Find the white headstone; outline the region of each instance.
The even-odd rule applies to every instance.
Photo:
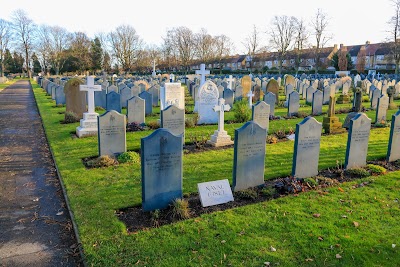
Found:
[[[201,203],[203,207],[206,207],[226,203],[234,200],[230,185],[229,186],[229,182],[226,178],[225,180],[221,180],[201,183],[198,184],[198,189]]]

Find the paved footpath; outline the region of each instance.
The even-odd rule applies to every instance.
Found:
[[[82,266],[78,248],[69,214],[47,142],[29,81],[19,81],[0,92],[0,266],[31,266]]]

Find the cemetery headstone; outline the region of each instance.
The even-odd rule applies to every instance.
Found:
[[[312,115],[320,115],[322,112],[323,97],[323,93],[319,90],[317,90],[313,93],[312,104]]]
[[[147,91],[144,91],[139,94],[139,97],[145,100],[145,114],[147,115],[151,115],[153,112],[153,105],[152,101],[153,99],[151,94]]]
[[[389,100],[388,96],[384,94],[378,100],[377,107],[376,111],[375,124],[385,124],[386,122],[386,117],[387,111],[389,104]]]
[[[288,117],[296,116],[298,113],[300,105],[299,103],[300,99],[300,97],[297,91],[294,91],[289,94],[288,103]]]
[[[396,113],[392,115],[391,127],[390,131],[388,147],[387,156],[387,160],[388,162],[392,162],[400,159],[400,118],[399,120],[400,111],[397,111]]]
[[[270,115],[273,116],[274,116],[275,105],[276,101],[276,97],[274,93],[270,92],[268,92],[264,97],[264,102],[266,102],[270,107]]]
[[[152,211],[158,209],[163,209],[167,207],[177,198],[182,198],[183,161],[182,160],[182,136],[176,136],[165,129],[159,128],[147,137],[141,139],[141,161],[142,183],[142,207],[144,211]]]
[[[365,113],[359,113],[351,120],[349,130],[347,144],[345,160],[345,169],[349,169],[358,167],[362,167],[366,165],[366,161],[368,146],[368,142],[370,133],[371,123],[371,119],[368,118]]]
[[[126,116],[123,114],[121,114],[114,110],[110,110],[112,111],[108,111],[102,115],[97,117],[98,123],[98,138],[99,156],[109,155],[110,156],[114,156],[124,152],[126,152]]]
[[[79,90],[79,85],[84,84],[81,80],[77,78],[72,78],[74,79],[71,79],[66,83],[64,87],[64,91],[66,99],[66,112],[71,112],[75,114],[79,119],[83,118],[83,113],[86,112],[86,92],[82,91]]]
[[[171,105],[165,109],[161,111],[161,127],[166,129],[170,131],[174,135],[178,136],[182,135],[184,141],[185,125],[185,111],[181,109],[180,109],[174,105]]]
[[[259,186],[264,184],[265,159],[266,153],[266,144],[267,130],[261,127],[256,123],[252,121],[248,121],[240,128],[235,130],[234,156],[233,179],[233,185],[234,191],[244,190],[249,188]]]
[[[262,127],[262,128],[267,129],[267,133],[268,133],[269,123],[270,107],[267,103],[263,101],[259,101],[258,103],[252,106],[252,121],[253,121]]]
[[[115,92],[116,91],[112,91],[106,95],[106,110],[109,111],[114,110],[120,113],[121,113],[121,105],[120,94]]]
[[[252,84],[251,77],[247,75],[243,77],[242,76],[241,85],[243,89],[242,94],[243,97],[247,97],[247,93],[248,94],[250,90],[251,92]]]
[[[267,92],[271,92],[275,95],[276,99],[275,103],[278,104],[279,102],[279,91],[280,87],[277,81],[273,79],[271,79],[268,83],[266,87]]]
[[[292,175],[297,178],[305,178],[312,177],[318,175],[318,167],[322,126],[314,117],[308,116],[301,122],[296,124],[295,140],[294,149],[292,171]]]
[[[127,113],[128,123],[132,123],[143,124],[145,123],[145,100],[137,96],[134,96],[127,101]]]
[[[56,105],[62,105],[66,103],[66,97],[64,92],[64,88],[61,86],[57,86],[55,89],[55,97]]]
[[[212,124],[218,122],[218,115],[213,109],[217,104],[218,106],[218,101],[219,95],[217,87],[213,82],[208,80],[203,85],[199,90],[199,101],[198,99],[199,105],[198,111],[199,117],[198,124]]]
[[[166,108],[170,105],[174,105],[178,107],[180,109],[185,109],[184,94],[184,89],[181,85],[181,83],[167,83],[164,85],[165,86],[160,88],[160,106],[161,110],[165,109]]]
[[[226,104],[230,106],[233,106],[234,100],[234,92],[230,89],[225,89],[223,92],[223,97],[225,101]]]

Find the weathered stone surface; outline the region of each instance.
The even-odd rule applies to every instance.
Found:
[[[182,136],[176,136],[167,130],[160,127],[150,135],[141,139],[141,161],[142,183],[142,206],[144,211],[150,211],[158,209],[164,209],[176,199],[182,197],[182,176],[183,172],[182,157]]]
[[[126,116],[115,111],[116,110],[111,110],[98,117],[98,136],[99,156],[108,155],[114,156],[121,153],[126,152]]]
[[[270,110],[270,106],[266,103],[263,101],[259,101],[258,103],[252,106],[252,121],[253,121],[260,125],[262,128],[267,129],[267,133],[268,133],[269,123]]]
[[[233,185],[234,191],[238,191],[257,186],[264,185],[265,156],[266,154],[266,139],[267,133],[266,129],[261,128],[257,123],[251,121],[246,123],[240,128],[235,130],[234,158],[233,177]]]
[[[86,112],[86,92],[80,91],[78,86],[84,83],[81,80],[77,78],[72,78],[74,79],[71,79],[66,83],[64,87],[64,91],[66,99],[66,112],[72,112],[77,115],[78,118],[83,118],[83,113]]]

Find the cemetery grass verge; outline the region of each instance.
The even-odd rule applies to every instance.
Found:
[[[54,107],[54,102],[46,96],[44,91],[32,81],[33,88],[51,148],[67,192],[78,229],[88,266],[264,266],[264,262],[270,262],[272,266],[347,266],[396,266],[400,261],[398,233],[400,229],[398,218],[400,214],[399,198],[400,178],[399,171],[316,190],[208,214],[204,214],[199,217],[156,228],[151,228],[131,234],[126,230],[126,225],[117,218],[116,211],[130,206],[141,205],[140,164],[135,163],[103,168],[86,169],[82,162],[83,158],[97,155],[97,137],[78,139],[70,135],[80,123],[60,124],[66,107]],[[228,178],[232,183],[233,147],[228,149],[186,154],[183,159],[184,168],[183,189],[185,194],[191,194],[197,191],[197,183]],[[265,181],[290,175],[293,150],[293,142],[280,142],[267,145]],[[321,145],[319,171],[343,164],[348,133],[321,137]],[[389,128],[377,128],[371,130],[368,154],[368,161],[380,159],[386,156]],[[127,132],[127,150],[134,151],[140,149],[140,139],[153,131]],[[192,127],[187,133],[197,130],[210,136],[217,126]],[[274,125],[275,121],[271,121],[271,127],[289,129],[302,119],[285,121],[280,127]],[[226,128],[231,136],[242,124],[229,124]],[[367,186],[352,188],[364,182],[369,182]]]

